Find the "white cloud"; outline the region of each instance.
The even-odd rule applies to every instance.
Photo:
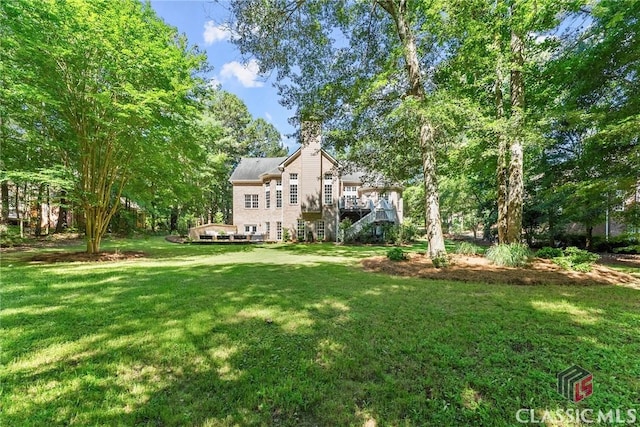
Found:
[[[231,39],[231,31],[227,28],[221,25],[217,27],[213,21],[207,21],[204,25],[203,37],[206,45],[210,45],[219,41],[225,41]]]
[[[256,60],[254,58],[246,64],[242,64],[236,61],[229,62],[223,65],[219,75],[221,79],[228,79],[235,78],[245,87],[249,88],[258,87],[262,87],[264,83],[257,80],[259,76],[259,66]]]
[[[265,113],[265,118],[266,118],[268,122],[272,122],[273,117],[272,116],[270,113],[266,112]]]

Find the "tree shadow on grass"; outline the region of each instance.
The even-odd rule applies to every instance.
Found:
[[[610,287],[519,287],[405,279],[365,273],[353,267],[335,264],[283,265],[248,263],[174,267],[128,265],[122,270],[72,268],[72,272],[45,275],[43,267],[21,269],[22,287],[3,300],[3,415],[6,425],[57,423],[147,425],[329,425],[362,424],[372,419],[381,424],[489,425],[514,423],[513,413],[528,401],[540,407],[564,403],[554,390],[555,373],[576,362],[592,370],[599,381],[593,403],[632,402],[640,373],[631,356],[638,353],[640,318],[637,291]]]

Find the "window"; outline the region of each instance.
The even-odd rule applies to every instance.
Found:
[[[250,209],[257,209],[258,207],[258,194],[245,194],[245,208]]]
[[[345,186],[344,189],[344,194],[346,201],[346,207],[349,208],[353,208],[357,206],[358,199],[357,192],[357,187],[355,186]]]
[[[298,174],[296,173],[291,173],[290,176],[289,186],[290,204],[294,205],[299,203],[298,202]]]
[[[245,234],[253,234],[257,232],[257,225],[245,225]]]
[[[320,220],[316,222],[316,236],[317,240],[322,241],[324,241],[325,237],[325,225],[324,221]]]
[[[265,229],[266,239],[269,239],[270,237],[270,222],[266,222],[265,225]]]
[[[382,199],[383,199],[388,202],[389,200],[389,193],[385,192],[380,195],[381,200]]]
[[[333,182],[332,175],[330,174],[325,174],[324,177],[324,204],[327,205],[332,205],[333,203],[333,190],[332,192]]]
[[[276,224],[277,240],[282,240],[282,222],[278,221]]]
[[[281,209],[282,205],[282,181],[277,179],[276,184],[276,207]]]
[[[268,210],[269,209],[271,205],[270,192],[270,183],[266,183],[265,186],[265,206]]]
[[[299,241],[303,241],[305,237],[305,221],[302,219],[298,219],[297,222],[297,240]]]

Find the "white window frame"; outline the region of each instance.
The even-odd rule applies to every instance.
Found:
[[[280,179],[276,181],[276,208],[282,208],[282,179],[281,181]]]
[[[323,220],[318,220],[316,223],[316,237],[318,241],[324,241],[325,239],[325,221]]]
[[[290,174],[289,183],[289,204],[292,205],[297,205],[298,203],[298,174],[296,173],[292,173]]]
[[[333,203],[333,178],[332,174],[328,173],[327,173],[325,174],[324,175],[324,204],[327,205],[332,205]]]
[[[265,183],[265,207],[266,209],[270,209],[271,205],[271,199],[270,195],[271,195],[270,187],[270,183]]]
[[[245,201],[245,209],[258,209],[259,205],[259,198],[258,194],[246,194],[244,195]]]
[[[303,241],[305,238],[306,226],[306,222],[302,219],[298,219],[297,222],[297,226],[296,233],[298,242],[299,241]]]

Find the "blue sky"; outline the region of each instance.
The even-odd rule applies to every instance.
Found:
[[[229,32],[225,30],[224,23],[229,14],[223,5],[206,1],[186,0],[151,0],[151,5],[158,15],[168,24],[177,28],[180,33],[186,34],[190,44],[195,45],[207,53],[208,61],[214,70],[206,77],[220,84],[223,89],[236,95],[244,101],[254,118],[262,118],[273,124],[283,136],[283,143],[292,151],[297,148],[297,142],[293,139],[287,139],[286,135],[296,131],[287,121],[294,113],[280,105],[276,89],[272,85],[274,80],[274,76],[261,76],[257,74],[257,64],[250,58],[243,58],[233,44],[229,42]]]

